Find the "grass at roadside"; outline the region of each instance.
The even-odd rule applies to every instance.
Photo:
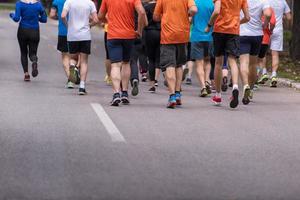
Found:
[[[0,11],[3,10],[14,10],[15,8],[15,4],[7,3],[0,3]]]
[[[300,82],[300,61],[293,61],[289,58],[287,57],[281,57],[280,65],[279,68],[278,72],[279,76],[283,78],[287,78],[295,81]]]

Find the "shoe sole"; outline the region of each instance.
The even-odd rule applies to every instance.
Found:
[[[138,85],[137,81],[136,83],[135,81],[133,84],[132,93],[131,91],[132,96],[137,96],[139,92]]]
[[[131,104],[130,103],[128,99],[121,99],[122,104],[127,105]]]
[[[233,98],[230,103],[230,107],[232,108],[236,108],[238,106],[239,102],[238,98],[239,96],[239,91],[237,90],[233,90],[232,95]]]
[[[269,79],[267,78],[263,78],[262,80],[258,82],[258,84],[262,84],[262,85],[266,83]]]
[[[221,106],[221,102],[216,102],[212,100],[211,100],[214,105],[217,106]]]
[[[119,106],[119,105],[121,102],[121,100],[119,99],[116,100],[111,103],[111,106],[115,106],[115,107]]]
[[[85,92],[79,92],[78,95],[82,96],[88,94]]]
[[[180,100],[176,100],[176,104],[177,106],[181,106],[182,105],[182,101]]]
[[[277,86],[277,81],[272,81],[271,84],[270,88],[271,87],[272,88],[276,88]]]
[[[32,75],[33,77],[37,77],[38,75],[38,71],[37,67],[38,69],[38,65],[35,61],[33,64],[32,62],[32,67],[33,71],[32,69]]]
[[[250,96],[251,90],[250,89],[246,89],[244,93],[244,96],[242,101],[244,105],[248,105],[250,102]]]
[[[175,109],[177,104],[178,103],[173,102],[175,103],[171,103],[166,107],[169,109]]]

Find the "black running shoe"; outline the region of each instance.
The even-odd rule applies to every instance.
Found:
[[[87,93],[85,88],[79,88],[79,90],[78,94],[81,95],[86,95]]]
[[[132,96],[137,96],[139,92],[138,84],[139,84],[138,80],[136,79],[135,78],[132,82],[132,91],[131,92]]]
[[[239,90],[238,89],[234,89],[232,92],[232,95],[230,103],[230,107],[232,108],[236,108],[238,106],[239,102],[238,97],[239,99]]]
[[[211,94],[212,93],[212,89],[211,82],[210,84],[207,80],[205,83],[205,87],[206,87],[207,94]]]
[[[131,104],[130,103],[128,96],[128,92],[126,91],[122,91],[121,100],[121,102],[125,105]]]
[[[113,100],[111,102],[111,106],[119,106],[119,105],[121,102],[120,94],[119,93],[115,93],[113,96]]]
[[[224,92],[226,92],[228,88],[228,79],[225,75],[225,77],[223,77],[222,81],[221,90]]]
[[[158,87],[158,82],[159,81],[155,80],[155,87]]]
[[[32,65],[32,75],[33,77],[37,77],[38,75],[38,66],[37,62],[33,62]]]
[[[155,87],[151,87],[148,91],[151,93],[155,93],[156,92],[156,88]]]

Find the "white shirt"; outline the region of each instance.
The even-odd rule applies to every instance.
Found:
[[[94,3],[90,0],[66,0],[66,1],[64,5],[64,9],[68,11],[68,31],[67,40],[70,41],[86,41],[91,40],[91,36],[89,22],[89,18],[92,13],[97,12]]]
[[[248,0],[248,6],[250,17],[250,21],[247,23],[241,25],[240,28],[240,35],[243,36],[262,36],[263,34],[263,27],[261,18],[264,10],[269,8],[271,7],[269,1],[270,0]],[[241,12],[241,19],[244,17],[243,12]],[[274,1],[278,1],[276,0],[271,0]]]
[[[275,13],[276,21],[276,25],[273,31],[274,35],[276,33],[281,33],[282,35],[283,29],[283,15],[291,12],[291,11],[286,1],[287,0],[274,0],[270,1],[271,6],[273,9]]]

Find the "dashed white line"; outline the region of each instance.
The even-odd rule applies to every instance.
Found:
[[[96,103],[91,103],[91,105],[93,109],[104,126],[109,134],[113,142],[126,142],[125,138],[124,137],[116,126],[108,115],[100,104]]]

